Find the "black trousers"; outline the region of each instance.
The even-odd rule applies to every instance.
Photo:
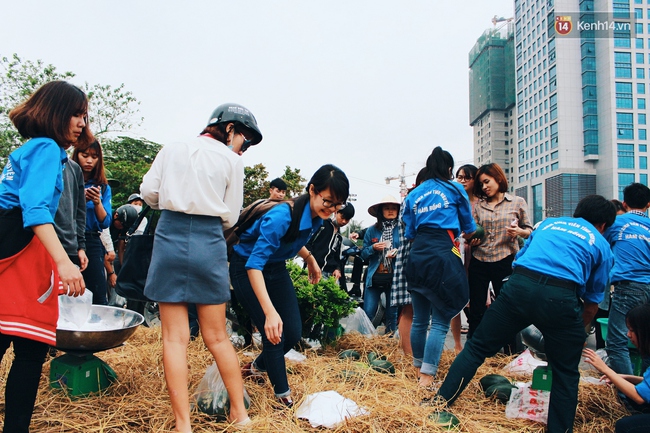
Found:
[[[0,360],[12,342],[15,356],[8,375],[5,392],[5,415],[3,433],[28,433],[36,398],[43,365],[48,351],[48,345],[44,343],[10,335],[0,334]]]
[[[497,297],[500,293],[504,278],[512,274],[512,263],[514,259],[513,255],[496,262],[483,262],[471,256],[468,272],[468,278],[470,293],[470,301],[468,321],[469,329],[467,338],[471,338],[486,311],[487,293],[490,282]]]
[[[451,405],[470,382],[479,366],[484,362],[485,358],[493,356],[501,347],[504,338],[512,338],[515,334],[531,324],[535,325],[544,335],[546,353],[553,376],[550,399],[547,432],[552,433],[561,433],[572,432],[578,398],[578,386],[580,377],[579,364],[586,335],[582,319],[583,306],[575,291],[564,287],[554,286],[543,281],[514,273],[505,285],[501,293],[487,311],[472,339],[467,341],[465,347],[455,359],[438,393]]]
[[[615,433],[642,433],[650,431],[650,414],[642,414],[640,415],[634,415],[622,418],[616,422],[615,427]]]

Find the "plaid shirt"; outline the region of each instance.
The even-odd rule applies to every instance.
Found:
[[[512,196],[506,193],[503,199],[492,208],[485,200],[481,199],[473,208],[473,216],[476,223],[485,229],[485,237],[479,245],[472,248],[472,256],[483,262],[495,262],[501,260],[510,255],[516,254],[519,250],[518,240],[508,236],[506,230],[514,218],[518,218],[518,224],[520,228],[533,230],[527,211],[527,204],[523,198],[516,196]]]
[[[398,226],[399,242],[398,251],[394,262],[393,277],[390,294],[390,306],[401,306],[411,304],[411,296],[408,290],[405,269],[411,246],[411,242],[405,237],[405,226],[402,220],[404,206],[401,206]]]

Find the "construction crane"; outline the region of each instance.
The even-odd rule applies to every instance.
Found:
[[[400,195],[403,200],[406,195],[408,190],[405,179],[407,177],[416,175],[416,173],[405,174],[405,162],[401,164],[401,174],[394,176],[385,178],[386,184],[390,184],[391,180],[400,180]]]
[[[509,23],[513,21],[514,19],[514,17],[507,18],[503,17],[499,17],[496,15],[495,14],[491,21],[494,26],[496,27],[497,23],[504,22]]]

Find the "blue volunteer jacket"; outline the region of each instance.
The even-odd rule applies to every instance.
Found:
[[[418,228],[422,226],[453,231],[454,237],[458,237],[461,231],[465,233],[473,233],[476,229],[476,225],[473,219],[468,196],[460,184],[453,182],[446,182],[435,179],[428,179],[408,194],[403,204],[405,208],[402,218],[405,225],[405,235],[407,239],[414,239]]]
[[[307,242],[314,232],[322,226],[322,219],[319,217],[311,218],[311,210],[308,202],[301,216],[298,236],[294,242],[289,243],[281,238],[287,233],[291,222],[291,206],[281,204],[273,207],[240,236],[240,242],[232,248],[240,256],[248,259],[244,268],[262,270],[267,262],[271,263],[284,261],[295,256],[298,252]]]
[[[8,161],[0,177],[0,209],[9,209],[21,207],[23,216],[23,224],[25,228],[49,223],[53,224],[60,197],[63,190],[63,174],[64,165],[68,158],[66,152],[53,139],[43,137],[31,139],[10,154]]]
[[[633,213],[628,213],[617,216],[613,225],[603,234],[610,244],[615,258],[614,265],[609,275],[612,283],[625,280],[645,284],[650,284],[650,219],[646,216]]]
[[[515,257],[513,268],[522,267],[552,277],[576,283],[578,286],[577,295],[587,302],[598,303],[603,300],[605,287],[609,287],[609,273],[613,264],[613,256],[606,240],[592,224],[581,218],[563,217],[559,218],[548,218],[533,232],[524,246]]]

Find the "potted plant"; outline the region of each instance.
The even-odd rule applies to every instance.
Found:
[[[303,338],[318,339],[324,344],[341,336],[343,331],[339,323],[340,319],[353,313],[357,305],[339,285],[333,277],[322,279],[316,285],[309,282],[307,270],[288,260],[287,266],[295,288],[303,324],[302,333]]]

